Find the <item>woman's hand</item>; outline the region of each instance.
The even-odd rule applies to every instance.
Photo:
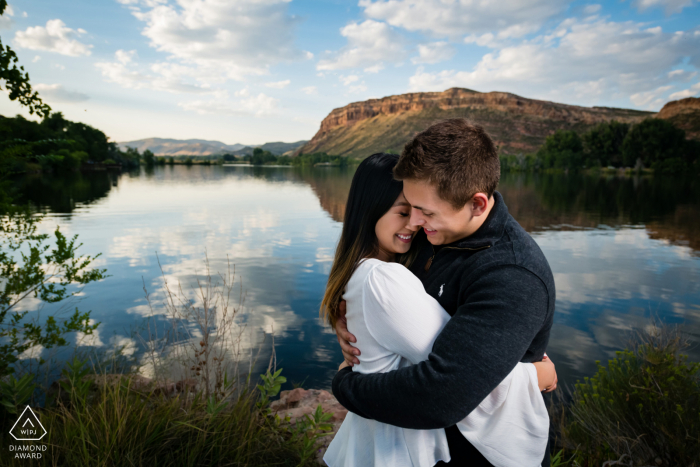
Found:
[[[341,348],[347,366],[354,366],[354,364],[359,364],[360,362],[357,356],[360,355],[360,350],[349,344],[352,342],[356,342],[356,337],[347,330],[347,322],[345,317],[346,313],[346,304],[345,300],[342,300],[339,305],[340,315],[336,323],[336,329],[337,338]]]
[[[533,363],[536,369],[538,378],[538,385],[541,391],[548,393],[554,391],[557,387],[558,380],[554,364],[545,353],[542,361]]]

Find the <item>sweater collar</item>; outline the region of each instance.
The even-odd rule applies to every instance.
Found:
[[[443,246],[470,249],[489,247],[493,246],[503,235],[506,223],[509,216],[507,208],[500,193],[496,190],[493,195],[494,197],[494,204],[487,218],[477,231],[471,235],[451,243]]]

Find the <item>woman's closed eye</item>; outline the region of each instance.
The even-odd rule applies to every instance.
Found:
[[[409,215],[409,214],[405,212],[401,212],[398,214],[402,217],[408,217]]]

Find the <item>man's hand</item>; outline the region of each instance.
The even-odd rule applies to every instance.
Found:
[[[347,366],[353,366],[360,363],[359,359],[355,357],[361,354],[360,350],[352,346],[350,343],[355,343],[356,339],[354,335],[348,332],[347,326],[347,322],[345,317],[346,313],[346,303],[344,300],[340,302],[339,309],[340,315],[336,323],[336,330],[337,338],[341,348]]]
[[[347,361],[344,360],[340,365],[338,369],[338,371],[339,371],[345,368],[350,366]]]

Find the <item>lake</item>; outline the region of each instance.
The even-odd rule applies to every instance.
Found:
[[[50,233],[58,225],[64,234],[79,234],[82,254],[102,254],[95,264],[108,269],[109,278],[87,286],[71,306],[92,311],[92,318],[101,323],[96,334],[80,341],[99,350],[123,346],[125,353],[143,359],[144,324],[150,315],[152,322],[166,328],[163,276],[171,287],[179,282],[187,296],[205,276],[205,256],[213,273],[225,273],[228,259],[235,268],[235,295],[242,291],[246,299],[237,319],[246,326],[240,345],[244,356],[261,349],[256,371],[267,365],[273,334],[277,363],[290,383],[327,389],[342,357],[334,335],[318,318],[318,309],[329,272],[354,169],[227,166],[168,166],[132,173],[86,173],[67,176],[29,175],[14,180],[15,197],[33,203],[45,216],[40,231]],[[504,174],[499,188],[512,215],[536,240],[553,268],[557,291],[556,313],[548,352],[557,366],[560,381],[569,384],[596,371],[595,360],[606,361],[625,345],[633,329],[645,329],[653,318],[672,324],[682,324],[693,346],[688,353],[694,361],[700,357],[700,179],[564,175]],[[28,309],[37,309],[39,302],[28,302]],[[151,307],[145,297],[144,284],[150,295]],[[45,306],[42,315],[58,308]]]

